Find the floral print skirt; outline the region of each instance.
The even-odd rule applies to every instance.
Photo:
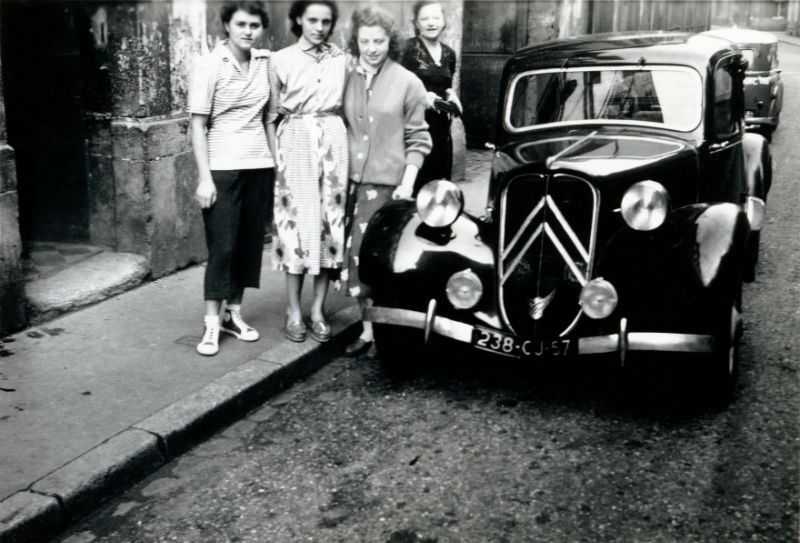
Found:
[[[348,166],[347,133],[341,117],[333,115],[290,115],[283,120],[277,129],[276,177],[274,195],[274,232],[272,261],[274,269],[296,274],[308,273],[316,276],[322,269],[341,269],[344,257],[344,223]]]
[[[360,282],[358,271],[361,242],[368,223],[373,214],[388,202],[392,201],[392,195],[396,187],[392,186],[358,183],[351,181],[349,185],[347,203],[346,247],[345,266],[341,273],[341,280],[346,287],[345,294],[353,297],[358,296],[365,297],[369,296],[368,286]]]

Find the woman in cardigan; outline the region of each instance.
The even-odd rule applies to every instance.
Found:
[[[341,278],[346,282],[347,294],[358,298],[362,312],[369,302],[369,289],[358,280],[358,257],[362,236],[371,215],[391,199],[411,198],[415,180],[426,155],[431,151],[431,140],[425,120],[425,88],[420,80],[396,61],[399,57],[399,41],[393,18],[386,10],[376,7],[366,7],[355,12],[352,17],[351,53],[357,57],[349,74],[345,92],[344,107],[348,135],[350,180],[347,203],[347,234],[346,265]],[[372,324],[364,319],[362,335],[345,350],[351,356],[369,349],[373,343]]]
[[[419,188],[430,180],[439,179],[451,179],[453,156],[453,144],[450,131],[452,114],[461,114],[462,106],[453,88],[453,79],[456,68],[456,56],[454,50],[440,41],[446,25],[443,8],[440,2],[424,0],[415,3],[413,7],[413,23],[416,36],[406,42],[401,61],[404,66],[420,78],[427,90],[426,101],[426,117],[433,144],[432,151],[427,157],[418,175],[414,192],[415,195]]]

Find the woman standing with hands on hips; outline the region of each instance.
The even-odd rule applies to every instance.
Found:
[[[277,130],[278,150],[274,210],[275,232],[273,261],[275,268],[285,272],[288,303],[284,333],[292,341],[304,341],[309,330],[304,322],[301,307],[301,292],[305,273],[314,276],[314,296],[310,311],[310,333],[313,339],[323,343],[330,339],[330,327],[325,318],[324,307],[331,271],[341,268],[344,252],[344,212],[348,166],[346,131],[341,115],[347,60],[345,53],[328,41],[338,16],[336,4],[329,0],[293,1],[289,13],[292,31],[298,38],[296,43],[275,53],[274,64],[280,96],[280,113],[284,116]]]
[[[197,347],[198,353],[209,356],[218,353],[220,331],[245,341],[256,341],[260,334],[242,319],[241,306],[244,287],[259,287],[264,234],[264,207],[267,184],[273,182],[275,141],[276,94],[269,84],[271,67],[269,51],[254,48],[269,22],[262,3],[257,1],[225,2],[219,13],[227,36],[213,51],[198,61],[191,82],[188,110],[191,115],[191,137],[199,180],[195,196],[202,209],[208,253],[204,282],[205,313],[203,337]],[[227,302],[221,316],[222,302]]]
[[[427,90],[425,103],[426,109],[425,119],[428,124],[433,143],[432,151],[427,157],[419,173],[414,191],[415,196],[421,186],[434,179],[452,179],[453,145],[450,131],[452,115],[460,115],[463,110],[460,102],[453,88],[453,79],[456,69],[456,56],[453,49],[440,41],[446,25],[443,7],[440,2],[424,0],[415,2],[412,9],[415,36],[407,40],[402,57],[402,64],[420,78]]]
[[[431,139],[425,119],[426,90],[419,78],[399,64],[400,46],[397,32],[392,15],[380,7],[368,7],[355,11],[352,17],[350,52],[357,57],[349,73],[344,100],[350,159],[350,180],[347,202],[347,247],[346,266],[341,275],[346,284],[348,295],[357,297],[362,313],[369,303],[369,289],[358,280],[358,257],[363,233],[372,214],[390,200],[411,198],[418,171],[431,149]],[[371,322],[363,320],[363,331],[357,340],[345,349],[347,354],[356,355],[369,349],[374,342]]]

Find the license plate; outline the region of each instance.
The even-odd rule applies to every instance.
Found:
[[[501,355],[516,358],[539,358],[567,356],[576,354],[577,341],[569,338],[562,338],[551,340],[533,339],[516,336],[499,331],[474,326],[471,344],[475,348]]]

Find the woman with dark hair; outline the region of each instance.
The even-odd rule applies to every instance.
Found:
[[[405,43],[401,63],[420,78],[428,91],[426,97],[426,118],[433,142],[433,147],[419,173],[414,193],[427,182],[434,179],[450,179],[452,174],[453,144],[450,132],[452,114],[461,114],[462,106],[453,88],[453,79],[456,69],[456,56],[454,50],[440,40],[446,25],[442,4],[436,1],[424,0],[415,2],[412,9],[415,35]]]
[[[296,43],[275,53],[273,59],[280,97],[280,112],[284,116],[277,130],[277,171],[274,201],[274,218],[276,237],[273,242],[273,261],[275,268],[285,272],[288,303],[284,333],[292,341],[304,341],[309,330],[304,322],[301,307],[301,293],[305,273],[314,276],[314,296],[310,310],[310,336],[321,343],[330,340],[330,327],[325,318],[324,309],[330,274],[342,266],[344,251],[344,211],[348,165],[346,130],[341,115],[347,58],[344,52],[328,41],[338,14],[335,2],[325,0],[294,1],[289,12],[293,32],[298,38]]]
[[[218,353],[220,332],[227,333],[245,341],[256,341],[260,334],[245,322],[240,314],[244,287],[259,287],[264,233],[263,212],[268,185],[274,178],[276,93],[269,83],[271,76],[270,51],[255,48],[268,23],[268,17],[260,1],[225,3],[219,12],[227,37],[212,52],[197,63],[192,79],[188,107],[191,118],[191,136],[199,180],[195,196],[202,209],[208,253],[204,284],[205,309],[204,332],[197,349],[198,353],[209,356]],[[227,302],[221,316],[222,302]]]
[[[344,101],[350,156],[350,180],[347,202],[347,265],[341,275],[347,286],[347,294],[358,298],[362,312],[370,304],[368,287],[360,282],[358,274],[358,257],[363,233],[372,214],[390,200],[411,198],[417,173],[432,145],[425,120],[425,88],[420,80],[397,62],[400,52],[399,40],[393,18],[386,10],[376,7],[366,7],[355,12],[352,17],[350,52],[358,58],[348,77]],[[370,348],[373,342],[372,323],[363,319],[363,331],[357,340],[345,349],[348,355],[356,355]]]

